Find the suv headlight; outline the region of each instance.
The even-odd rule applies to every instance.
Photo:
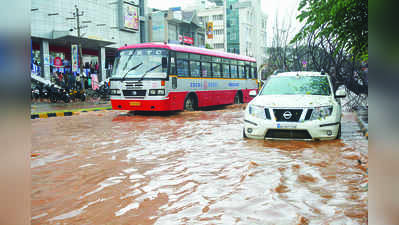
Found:
[[[266,119],[265,110],[264,112],[264,107],[253,105],[249,105],[248,111],[250,115],[260,119]]]
[[[314,108],[311,116],[310,120],[320,120],[332,115],[333,107],[331,106],[327,106],[325,107],[318,107]]]

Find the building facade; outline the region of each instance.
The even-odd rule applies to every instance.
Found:
[[[165,42],[169,43],[178,44],[188,45],[200,47],[205,47],[205,31],[198,18],[196,11],[184,11],[179,7],[164,11],[154,10],[148,17],[148,38],[149,42]]]
[[[266,62],[267,42],[266,26],[267,24],[267,17],[261,10],[260,0],[252,0],[248,1],[244,1],[240,2],[239,13],[239,25],[240,29],[239,32],[240,52],[245,55],[257,58],[258,65],[264,64]]]
[[[202,23],[206,30],[206,39],[205,43],[210,47],[214,49],[253,57],[257,60],[259,66],[266,62],[267,42],[267,35],[266,31],[267,21],[267,15],[261,11],[260,0],[215,0],[211,1],[217,5],[209,8],[203,8],[198,10],[198,15]],[[209,24],[212,24],[211,35],[209,35]]]
[[[53,0],[50,5],[48,1],[36,0],[32,0],[31,5],[31,28],[32,50],[32,61],[37,62],[40,66],[40,76],[49,79],[52,72],[56,70],[62,72],[80,72],[78,67],[71,65],[76,62],[75,52],[72,52],[76,44],[80,43],[82,47],[82,60],[83,64],[90,63],[99,65],[98,68],[99,80],[106,79],[106,70],[113,61],[114,56],[116,49],[124,45],[134,44],[146,41],[146,23],[145,16],[148,10],[146,6],[148,0],[116,0],[112,2],[107,1],[87,0],[83,1],[71,0]],[[56,64],[53,63],[57,59]]]
[[[266,62],[267,36],[267,31],[266,27],[267,23],[267,15],[261,11],[261,4],[260,0],[226,0],[225,4],[226,10],[226,25],[227,39],[226,37],[227,45],[227,51],[248,56],[255,57],[257,61],[258,66]]]
[[[225,11],[223,6],[218,6],[210,8],[198,10],[198,15],[199,19],[204,27],[206,31],[205,38],[206,38],[205,43],[208,46],[213,49],[221,51],[226,51],[226,47],[225,45],[226,41],[225,28]]]

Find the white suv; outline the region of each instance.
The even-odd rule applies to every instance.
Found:
[[[245,112],[243,136],[258,139],[292,139],[315,140],[326,140],[340,138],[341,132],[341,107],[339,98],[347,96],[344,90],[337,90],[334,96],[332,84],[329,76],[325,74],[317,72],[287,72],[273,75],[268,78],[257,96],[255,91],[250,91],[250,96],[255,97],[248,105]]]

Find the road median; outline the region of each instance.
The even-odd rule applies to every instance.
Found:
[[[110,106],[106,106],[108,107],[103,107],[85,108],[73,109],[63,110],[51,111],[47,112],[33,113],[31,115],[31,119],[48,118],[54,117],[58,117],[69,116],[78,115],[81,113],[93,111],[99,111],[112,110],[112,107]]]

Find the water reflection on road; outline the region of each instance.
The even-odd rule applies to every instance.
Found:
[[[367,194],[361,187],[367,178],[364,164],[359,165],[359,161],[366,162],[368,157],[358,152],[367,152],[368,141],[359,135],[357,124],[351,114],[344,114],[343,140],[320,142],[247,140],[242,138],[242,106],[230,106],[216,110],[154,115],[129,115],[119,112],[91,112],[77,116],[32,120],[32,152],[39,152],[40,156],[32,159],[32,224],[56,224],[60,223],[77,224],[363,224],[367,223]]]

